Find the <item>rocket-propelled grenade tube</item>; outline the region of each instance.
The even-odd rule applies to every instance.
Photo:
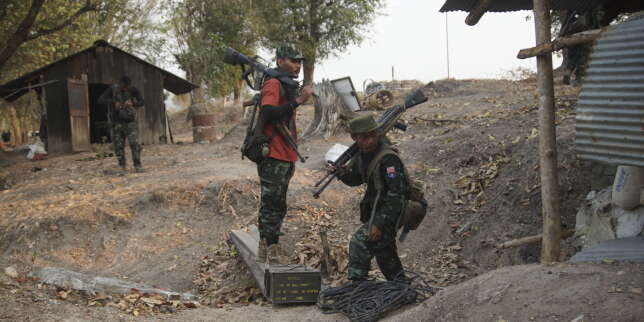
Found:
[[[408,109],[425,102],[428,100],[427,98],[420,89],[416,89],[411,94],[406,97],[404,105],[396,105],[384,112],[377,122],[381,125],[376,130],[380,135],[384,135],[393,127],[397,127],[398,121],[401,115]],[[338,169],[347,165],[348,163],[359,150],[358,145],[354,143],[341,155],[333,162],[331,164],[335,170],[331,172],[328,172],[326,176],[316,183],[315,187],[321,187],[313,193],[313,198],[319,198],[320,195],[326,188],[337,176]]]

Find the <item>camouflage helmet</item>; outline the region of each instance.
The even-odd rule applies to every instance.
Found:
[[[354,118],[350,120],[349,125],[349,129],[351,134],[359,134],[368,133],[373,131],[377,129],[379,125],[371,114],[364,114],[366,115],[361,115]]]
[[[293,47],[289,46],[281,46],[276,49],[276,56],[278,59],[281,58],[290,58],[296,60],[304,60],[305,58],[296,50]]]

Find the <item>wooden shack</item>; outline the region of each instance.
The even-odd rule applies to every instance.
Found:
[[[164,89],[177,95],[190,92],[197,86],[169,72],[147,62],[102,40],[95,42],[93,46],[38,69],[0,86],[0,96],[8,101],[13,101],[32,90],[36,90],[42,109],[41,131],[49,153],[55,153],[91,150],[91,143],[100,143],[106,140],[111,141],[108,123],[107,107],[97,103],[101,93],[125,75],[132,79],[132,85],[140,89],[146,105],[138,110],[139,141],[143,144],[166,143],[166,111],[164,101]]]

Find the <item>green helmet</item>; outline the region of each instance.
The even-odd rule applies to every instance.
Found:
[[[276,56],[278,59],[281,58],[290,58],[296,60],[304,60],[305,58],[296,50],[293,47],[289,46],[281,46],[276,49]]]
[[[366,115],[361,115],[354,118],[350,120],[349,124],[350,134],[359,134],[368,133],[373,131],[377,129],[379,125],[376,121],[371,114],[364,114]]]

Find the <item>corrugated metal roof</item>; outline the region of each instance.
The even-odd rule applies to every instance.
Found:
[[[187,93],[198,87],[190,82],[142,59],[121,49],[110,44],[103,40],[95,41],[93,46],[66,57],[37,69],[7,83],[0,85],[0,96],[9,101],[13,101],[27,93],[28,82],[50,68],[56,65],[67,61],[76,56],[88,51],[92,51],[99,47],[109,47],[115,50],[123,53],[135,60],[141,63],[152,67],[160,71],[164,76],[164,88],[169,91],[177,95]]]
[[[523,10],[533,10],[533,0],[495,0],[490,5],[489,12],[507,12]],[[574,10],[582,12],[593,8],[609,0],[587,0],[583,1],[575,0],[557,0],[552,2],[552,10]],[[440,10],[440,12],[459,11],[463,11],[470,12],[480,0],[447,0]]]
[[[580,159],[590,160],[619,165],[644,166],[644,19],[640,16],[612,27],[599,38],[590,57],[590,62],[577,105],[576,128],[576,151]]]
[[[644,237],[632,237],[626,238],[605,241],[595,246],[585,249],[571,257],[569,261],[572,262],[600,262],[604,260],[611,260],[635,262],[644,262]]]

